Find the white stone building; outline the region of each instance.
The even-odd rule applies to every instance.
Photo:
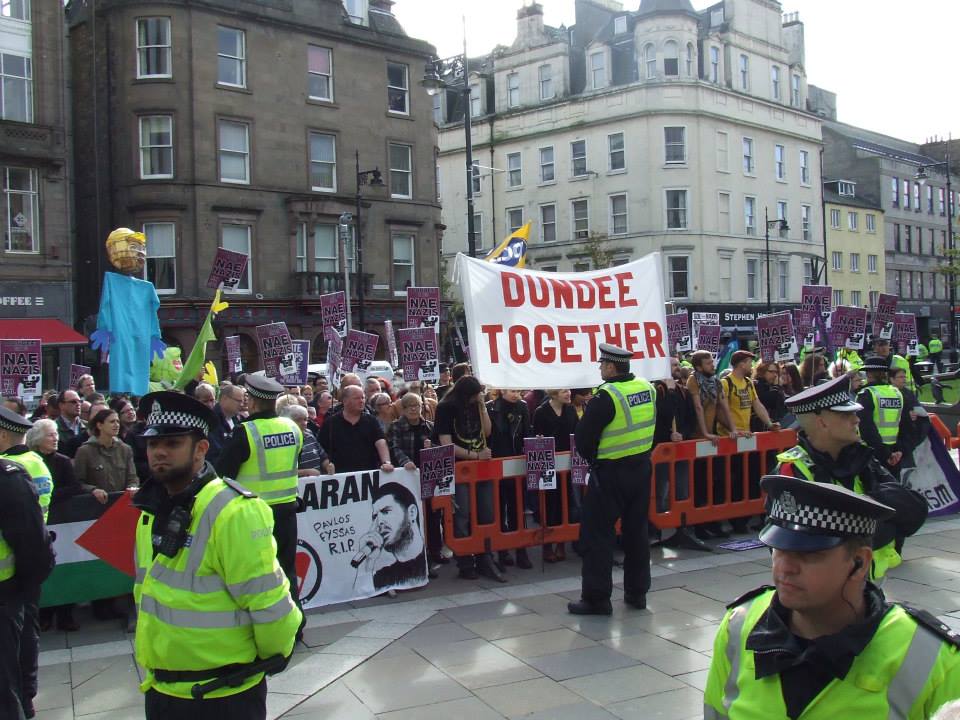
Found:
[[[770,302],[781,305],[800,301],[800,287],[822,265],[823,249],[820,160],[822,123],[806,109],[803,26],[795,16],[782,16],[780,3],[770,0],[724,0],[698,13],[687,0],[643,0],[635,12],[609,0],[577,0],[575,27],[545,27],[539,3],[520,8],[516,40],[508,47],[498,46],[488,57],[470,60],[476,235],[478,249],[487,250],[529,219],[533,221],[528,266],[543,270],[588,270],[599,246],[618,264],[659,249],[668,297],[690,307],[766,302],[764,215],[786,218],[790,229],[770,228]],[[465,154],[462,96],[451,91],[434,104],[439,127],[438,186],[446,227],[442,251],[448,258],[467,249]]]

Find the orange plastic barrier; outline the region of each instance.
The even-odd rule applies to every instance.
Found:
[[[960,423],[957,427],[958,435],[956,436],[951,435],[949,428],[945,424],[935,413],[929,413],[931,423],[938,434],[942,439],[948,449],[955,449],[960,448]]]
[[[650,521],[662,529],[750,516],[763,513],[763,501],[755,484],[763,473],[774,468],[776,453],[796,445],[797,436],[793,430],[753,434],[750,438],[722,439],[716,447],[710,441],[686,441],[657,445],[651,457],[654,468],[651,484]],[[568,452],[557,453],[557,489],[553,491],[526,491],[525,458],[516,457],[457,462],[455,483],[469,503],[469,534],[457,537],[453,497],[433,498],[433,508],[443,510],[444,541],[458,556],[577,540],[580,523],[571,519],[571,510],[577,503],[570,493]],[[553,504],[559,495],[559,524],[548,524],[548,497]],[[666,510],[657,511],[658,475],[661,494],[665,491],[668,499]],[[536,508],[533,513],[524,513],[527,494],[536,499]],[[513,495],[512,513],[508,513],[504,500]]]

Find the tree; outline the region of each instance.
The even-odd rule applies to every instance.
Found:
[[[593,269],[602,269],[609,268],[612,264],[612,256],[603,244],[609,237],[605,234],[591,232],[586,243],[586,251],[591,260],[591,265]]]

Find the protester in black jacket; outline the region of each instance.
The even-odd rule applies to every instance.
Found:
[[[490,418],[492,428],[488,443],[493,457],[509,457],[523,454],[523,439],[532,435],[527,405],[518,390],[502,390],[499,398],[487,403],[487,411]],[[523,526],[518,517],[519,509],[517,498],[517,482],[522,482],[515,479],[505,479],[500,481],[501,529],[505,532],[518,529]],[[533,567],[525,548],[521,548],[516,551],[516,563],[518,567],[528,569]],[[500,551],[498,559],[501,565],[512,566],[514,562],[507,551]],[[524,487],[524,498],[527,494]]]

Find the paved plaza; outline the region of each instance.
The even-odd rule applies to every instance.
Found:
[[[654,549],[653,586],[645,612],[627,608],[619,601],[623,588],[615,588],[613,617],[577,617],[566,614],[566,601],[579,596],[579,558],[573,555],[565,562],[525,571],[510,568],[508,584],[456,580],[453,565],[441,569],[441,578],[422,590],[309,612],[304,640],[286,672],[270,680],[269,717],[335,720],[490,720],[505,718],[688,720],[702,717],[702,695],[714,636],[726,604],[745,591],[770,581],[769,553],[764,549],[711,553],[658,549]],[[139,671],[132,657],[132,637],[114,623],[97,622],[80,612],[83,629],[76,633],[45,632],[41,641],[41,688],[37,706],[41,720],[120,720],[143,717]],[[908,600],[932,611],[960,630],[960,519],[930,520],[906,545],[904,565],[892,571],[884,589],[890,598]]]

